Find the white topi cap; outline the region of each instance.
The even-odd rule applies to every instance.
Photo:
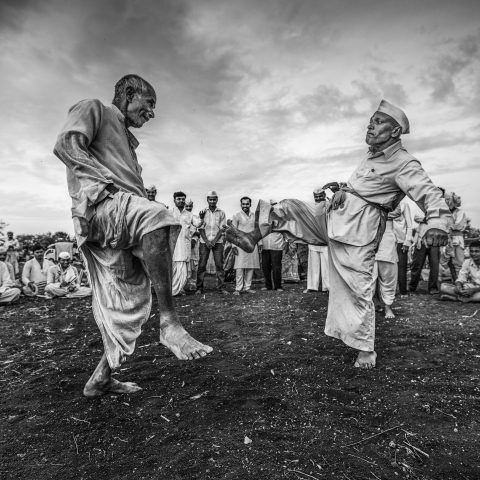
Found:
[[[407,134],[411,132],[410,131],[409,121],[405,113],[399,108],[395,106],[389,102],[383,99],[380,103],[377,111],[387,114],[391,117],[401,126],[403,134]]]
[[[217,197],[218,199],[218,196],[216,192],[217,191],[212,191],[214,190],[207,192],[207,198],[210,197]]]
[[[325,192],[325,190],[324,189],[320,187],[316,187],[313,191],[313,194],[320,194]]]
[[[157,191],[157,190],[156,186],[152,184],[152,185],[149,186],[145,189],[148,191],[153,191],[151,190]]]
[[[58,258],[61,259],[67,260],[71,259],[71,257],[69,253],[64,251],[65,252],[61,252],[58,254]]]

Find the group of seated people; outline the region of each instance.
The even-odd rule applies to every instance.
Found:
[[[91,295],[91,288],[81,285],[80,277],[77,269],[72,264],[72,255],[65,251],[61,252],[56,256],[57,264],[53,258],[46,258],[44,248],[39,244],[32,247],[33,256],[24,265],[21,276],[21,281],[16,279],[12,265],[6,261],[7,251],[6,247],[0,247],[0,304],[8,304],[18,300],[22,293],[27,296],[37,296],[52,299],[57,297],[70,298],[81,298]]]

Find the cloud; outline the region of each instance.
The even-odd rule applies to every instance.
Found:
[[[472,79],[478,78],[480,63],[480,28],[476,33],[466,35],[454,41],[447,42],[448,52],[440,54],[436,59],[434,65],[429,67],[424,76],[426,83],[432,88],[431,97],[435,101],[447,102],[453,104],[461,104],[466,105],[479,94],[477,89],[471,91]]]

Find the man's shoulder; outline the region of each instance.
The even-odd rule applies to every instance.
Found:
[[[69,113],[80,110],[83,111],[93,110],[102,111],[107,108],[100,100],[96,99],[83,99],[71,106],[69,110]]]

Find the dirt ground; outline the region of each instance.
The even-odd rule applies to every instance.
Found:
[[[179,316],[192,334],[215,348],[213,355],[196,362],[179,362],[158,343],[158,315],[154,310],[133,356],[118,373],[118,379],[136,381],[145,389],[133,395],[111,395],[87,401],[80,392],[102,353],[101,339],[92,315],[90,300],[47,300],[23,298],[17,305],[0,308],[1,344],[1,456],[0,479],[134,479],[188,480],[193,479],[348,479],[480,479],[480,407],[479,360],[480,306],[441,302],[423,292],[396,302],[394,321],[377,316],[378,367],[372,372],[353,369],[353,351],[323,333],[328,297],[320,293],[301,294],[304,284],[287,285],[285,293],[265,292],[238,297],[220,295],[212,291],[203,296],[187,295],[176,300]]]

